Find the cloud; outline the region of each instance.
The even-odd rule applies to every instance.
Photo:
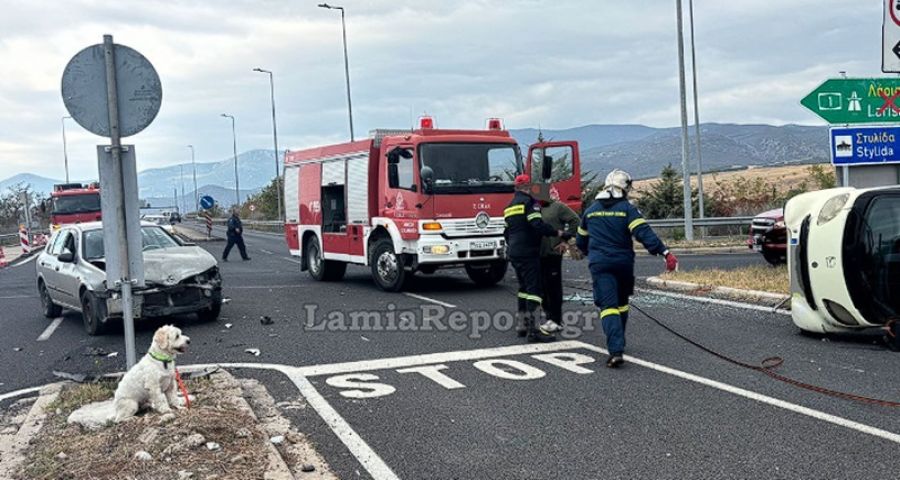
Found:
[[[193,143],[199,161],[215,161],[231,155],[231,122],[218,116],[225,111],[237,117],[238,149],[270,148],[272,141],[268,76],[250,71],[256,65],[274,71],[280,148],[296,149],[348,138],[340,12],[316,8],[317,1],[179,1],[43,0],[6,4],[0,23],[0,62],[6,71],[0,78],[0,179],[24,171],[61,178],[61,117],[66,114],[59,93],[60,77],[67,61],[82,48],[101,41],[104,33],[114,34],[116,41],[139,50],[153,62],[162,77],[164,97],[160,114],[148,129],[125,142],[136,144],[140,169],[188,161]],[[345,0],[356,136],[375,128],[404,127],[425,111],[436,117],[438,126],[478,128],[491,116],[502,117],[509,128],[528,127],[562,128],[593,123],[641,123],[667,127],[679,124],[675,13],[672,0],[611,1],[537,0],[417,0],[374,1]],[[818,123],[817,118],[799,106],[799,99],[819,82],[843,69],[853,76],[877,76],[880,65],[881,4],[843,0],[794,0],[738,2],[695,0],[701,116],[702,121],[792,123]],[[66,121],[73,179],[96,176],[95,145],[105,141]]]

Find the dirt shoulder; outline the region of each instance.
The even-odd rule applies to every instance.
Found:
[[[171,414],[145,413],[125,422],[91,430],[66,422],[68,415],[82,405],[111,398],[115,388],[113,381],[90,384],[67,384],[44,409],[46,416],[41,429],[29,439],[14,477],[18,480],[54,479],[206,479],[210,480],[251,479],[336,478],[308,440],[281,417],[276,409],[266,408],[263,415],[257,415],[253,410],[275,404],[261,385],[249,380],[237,380],[221,370],[206,378],[187,380],[186,385],[194,399],[190,408],[177,410]]]

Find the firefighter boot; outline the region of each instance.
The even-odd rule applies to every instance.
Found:
[[[555,341],[555,334],[560,328],[558,324],[545,318],[540,310],[536,310],[529,313],[531,320],[528,337],[528,341],[543,343]]]

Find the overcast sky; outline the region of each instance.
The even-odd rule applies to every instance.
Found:
[[[0,180],[24,171],[61,179],[63,160],[60,119],[67,114],[60,95],[61,74],[68,60],[84,47],[101,42],[104,33],[144,54],[157,68],[163,84],[163,105],[152,126],[125,142],[137,144],[139,170],[190,161],[187,144],[195,144],[198,161],[218,161],[231,155],[230,121],[219,116],[223,111],[236,116],[238,151],[273,147],[268,76],[250,71],[256,65],[274,71],[280,148],[296,149],[349,139],[339,12],[316,8],[317,0],[194,0],[188,1],[0,0]],[[424,111],[434,116],[439,127],[482,128],[487,117],[500,116],[508,128],[534,127],[563,128],[595,123],[639,123],[655,126],[679,125],[675,0],[345,0],[356,136],[375,128],[406,127]],[[799,105],[799,99],[825,79],[844,69],[851,76],[880,75],[881,5],[880,0],[695,0],[695,11],[701,122],[820,124],[817,118]],[[66,120],[72,178],[96,178],[95,146],[104,140]]]

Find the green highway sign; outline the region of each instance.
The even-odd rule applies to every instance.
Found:
[[[888,123],[893,122],[900,122],[900,78],[871,78],[869,79],[829,79],[801,100],[801,104],[832,124]]]

